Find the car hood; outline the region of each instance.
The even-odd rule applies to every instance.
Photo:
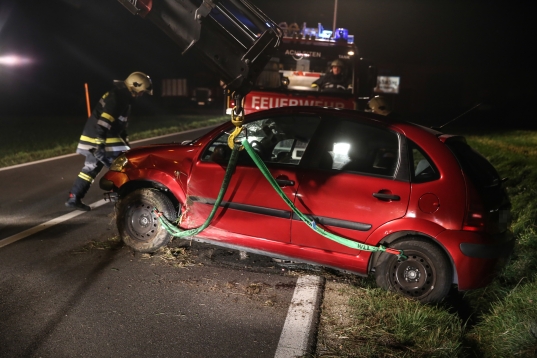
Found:
[[[168,144],[159,144],[132,149],[125,154],[129,162],[127,170],[138,169],[156,169],[162,171],[189,171],[192,163],[199,153],[200,146],[196,145]]]

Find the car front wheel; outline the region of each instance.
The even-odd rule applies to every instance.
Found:
[[[146,253],[155,251],[169,243],[172,237],[161,224],[153,209],[157,208],[168,220],[173,221],[177,219],[177,213],[173,204],[167,196],[157,190],[144,188],[133,191],[119,201],[116,221],[119,233],[124,243],[131,247],[136,251]]]
[[[399,261],[396,255],[386,253],[382,253],[378,260],[375,270],[375,274],[377,285],[382,288],[400,293],[424,303],[432,303],[441,301],[448,293],[451,287],[453,275],[452,267],[448,258],[440,248],[434,244],[424,239],[418,238],[404,238],[406,239],[394,242],[390,247],[397,249],[402,250],[408,258],[403,261]]]

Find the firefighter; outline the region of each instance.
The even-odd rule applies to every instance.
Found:
[[[344,69],[344,62],[338,59],[331,62],[331,68],[330,72],[321,77],[312,83],[311,88],[319,88],[323,91],[344,91],[348,90],[351,83],[348,77],[344,75],[343,71]]]
[[[373,97],[368,103],[369,107],[373,113],[381,114],[382,115],[386,116],[390,114],[392,112],[390,107],[386,99],[383,97],[377,95],[377,96]]]
[[[136,97],[141,97],[144,93],[153,94],[151,78],[142,72],[133,72],[123,81],[115,79],[113,88],[102,96],[86,123],[79,141],[76,152],[85,156],[85,162],[69,193],[69,198],[64,204],[69,207],[87,211],[91,210],[90,206],[84,204],[81,200],[85,195],[96,177],[104,166],[109,167],[114,159],[122,152],[130,149],[127,137],[127,123],[131,110],[131,105]]]

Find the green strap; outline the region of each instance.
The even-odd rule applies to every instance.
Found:
[[[254,162],[271,185],[297,216],[313,230],[321,235],[342,245],[359,250],[374,252],[386,252],[397,255],[399,260],[403,260],[407,259],[402,250],[387,248],[382,245],[378,246],[373,246],[360,243],[331,233],[318,226],[315,221],[298,210],[290,199],[286,196],[261,159],[253,149],[247,140],[245,139],[242,144]],[[154,210],[163,226],[169,233],[175,237],[185,237],[194,236],[206,228],[212,220],[218,208],[221,203],[231,179],[232,175],[237,163],[240,145],[235,145],[232,152],[231,156],[220,191],[209,216],[203,224],[197,228],[188,230],[184,230],[176,226],[165,218],[155,207]]]
[[[175,237],[186,237],[193,236],[199,233],[209,225],[222,201],[231,180],[231,178],[237,163],[239,151],[239,145],[235,145],[232,151],[231,155],[221,188],[212,210],[209,216],[206,220],[200,227],[188,230],[184,230],[176,226],[165,218],[156,208],[153,209],[162,225],[169,233]]]
[[[381,245],[377,247],[360,243],[331,233],[316,225],[316,222],[298,210],[291,200],[287,197],[271,174],[267,167],[246,139],[241,143],[265,177],[280,196],[300,219],[316,232],[325,237],[338,243],[348,247],[360,250],[374,252],[381,251],[396,254],[399,259],[406,259],[406,256],[404,255],[402,250],[397,250],[385,247]]]

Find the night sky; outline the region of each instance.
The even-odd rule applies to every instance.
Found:
[[[23,66],[8,66],[0,64],[0,115],[51,113],[63,114],[85,109],[84,100],[84,82],[88,83],[93,97],[98,97],[109,87],[113,79],[124,79],[131,71],[143,71],[155,78],[177,78],[203,75],[205,68],[190,54],[182,56],[178,47],[150,22],[132,15],[116,0],[1,0],[0,5],[0,57],[15,54],[29,58],[33,62]],[[420,65],[478,66],[496,76],[519,76],[525,91],[533,91],[534,72],[535,14],[533,1],[450,0],[338,0],[337,27],[347,28],[353,34],[361,56],[383,63],[400,63]],[[333,27],[334,0],[250,0],[277,23],[307,22],[308,27],[315,27],[319,21],[329,30]]]

